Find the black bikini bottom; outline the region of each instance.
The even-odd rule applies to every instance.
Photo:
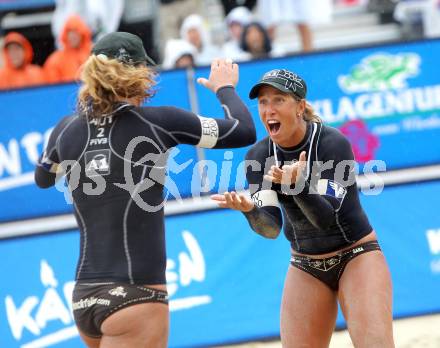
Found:
[[[292,255],[290,262],[292,266],[300,269],[312,275],[324,283],[333,290],[337,291],[339,287],[339,280],[348,262],[359,255],[368,252],[376,250],[381,250],[377,241],[370,241],[343,251],[335,256],[324,258],[313,258],[306,256]]]
[[[117,311],[132,305],[150,302],[156,302],[168,304],[168,297],[167,292],[143,286],[120,283],[107,283],[103,284],[83,283],[76,283],[73,293],[73,301],[72,305],[75,322],[79,329],[88,336],[98,338],[102,336],[100,328],[104,320],[112,314]]]

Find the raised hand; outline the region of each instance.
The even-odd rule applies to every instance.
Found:
[[[299,158],[299,161],[289,165],[285,165],[280,168],[276,166],[272,166],[267,175],[264,176],[264,179],[275,183],[286,185],[296,184],[301,176],[302,173],[306,167],[307,162],[306,161],[306,152],[302,151]]]
[[[244,212],[248,212],[254,209],[254,204],[252,200],[251,200],[243,194],[239,194],[233,191],[231,192],[226,192],[223,194],[215,194],[211,196],[211,199],[217,202],[218,206],[224,208],[228,208]]]
[[[235,87],[238,82],[239,74],[239,69],[237,64],[230,59],[214,59],[212,63],[210,72],[209,79],[203,78],[198,78],[197,81],[200,84],[216,93],[218,89],[224,86],[231,86]]]

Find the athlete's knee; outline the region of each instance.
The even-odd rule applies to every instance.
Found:
[[[357,327],[357,329],[349,328],[350,334],[351,337],[355,346],[361,348],[390,348],[394,347],[393,332],[392,326],[387,323],[383,322],[370,325],[362,325],[363,328]]]
[[[353,343],[355,347],[360,348],[395,348],[394,343],[392,335],[387,334],[385,335],[375,334],[377,335],[364,335],[364,336],[357,339],[353,339]]]

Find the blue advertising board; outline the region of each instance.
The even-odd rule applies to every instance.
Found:
[[[61,117],[75,112],[76,105],[77,85],[72,84],[61,85],[26,89],[0,93],[0,98],[2,125],[0,132],[0,194],[2,198],[0,202],[0,221],[14,220],[72,212],[72,207],[66,203],[65,196],[54,188],[43,190],[39,189],[34,182],[34,167],[53,128]],[[161,75],[156,88],[158,94],[150,101],[150,105],[173,105],[190,110],[188,96],[186,74],[182,71],[171,71]],[[198,173],[195,167],[196,150],[192,147],[180,145],[170,154],[169,178],[174,181],[190,182],[194,172]],[[180,185],[179,192],[182,197],[190,196],[190,188],[186,185]]]
[[[210,212],[205,214],[175,217],[167,220],[167,276],[170,298],[171,324],[170,347],[188,347],[243,338],[243,333],[254,332],[257,337],[265,335],[265,331],[257,332],[262,326],[274,334],[278,333],[278,323],[275,319],[279,310],[282,281],[286,266],[282,259],[288,260],[288,245],[282,240],[268,244],[260,237],[250,232],[237,234],[238,230],[246,230],[247,222],[234,212]],[[76,230],[58,234],[0,241],[0,252],[7,262],[1,269],[0,274],[6,280],[0,291],[0,327],[0,347],[76,347],[80,346],[70,311],[69,299],[71,294],[80,234]],[[247,296],[250,306],[261,300],[261,293],[272,294],[251,311],[242,311],[239,301]],[[255,259],[254,255],[261,255],[263,251],[269,255],[279,254],[279,261],[270,264],[263,256]],[[272,281],[255,283],[255,277]],[[236,224],[232,232],[230,220]],[[284,249],[284,253],[278,253],[278,249]],[[250,290],[258,284],[258,289]],[[248,257],[254,258],[250,263]]]
[[[289,262],[289,244],[282,235],[276,240],[266,240],[251,231],[245,219],[240,213],[229,210],[215,210],[207,212],[169,217],[166,219],[167,237],[167,279],[170,298],[171,320],[170,347],[193,347],[245,340],[251,340],[279,335],[279,309],[284,278]],[[2,257],[0,297],[0,347],[80,347],[70,312],[69,301],[78,250],[79,237],[77,231],[0,241],[0,253]],[[440,181],[385,188],[378,196],[362,196],[362,203],[378,235],[392,274],[394,293],[394,317],[400,317],[440,311],[439,291],[440,285],[440,217],[436,203],[440,194]],[[337,321],[338,328],[345,324],[340,314]]]
[[[361,163],[376,159],[385,161],[388,169],[393,169],[437,163],[440,161],[440,143],[436,140],[440,134],[440,77],[437,66],[437,57],[440,52],[440,40],[408,44],[349,50],[348,54],[336,52],[325,55],[317,55],[311,58],[304,72],[305,79],[311,81],[310,92],[311,103],[326,122],[339,128],[351,140],[356,160]],[[323,72],[322,67],[327,67]]]
[[[438,199],[440,192],[440,181],[390,187],[377,196],[368,196],[362,197],[361,201],[378,235],[390,268],[393,282],[394,298],[394,317],[400,317],[411,316],[435,312],[440,312],[440,301],[438,289],[440,289],[440,215],[438,211]]]
[[[71,211],[64,201],[64,197],[53,188],[45,191],[38,189],[35,184],[33,175],[34,167],[53,128],[59,119],[65,115],[73,113],[75,109],[77,86],[71,84],[38,88],[33,88],[0,93],[0,104],[3,108],[1,116],[3,125],[0,131],[0,193],[2,198],[0,205],[0,221],[36,216],[48,215]]]
[[[22,9],[41,8],[39,7],[55,6],[55,0],[0,0],[0,11],[9,11]]]

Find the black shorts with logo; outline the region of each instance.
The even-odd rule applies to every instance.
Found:
[[[98,338],[102,336],[100,328],[104,320],[112,314],[119,310],[132,305],[150,302],[158,302],[168,305],[168,297],[167,292],[143,286],[123,283],[81,283],[77,282],[74,288],[73,293],[72,306],[75,322],[80,331],[88,336]]]

